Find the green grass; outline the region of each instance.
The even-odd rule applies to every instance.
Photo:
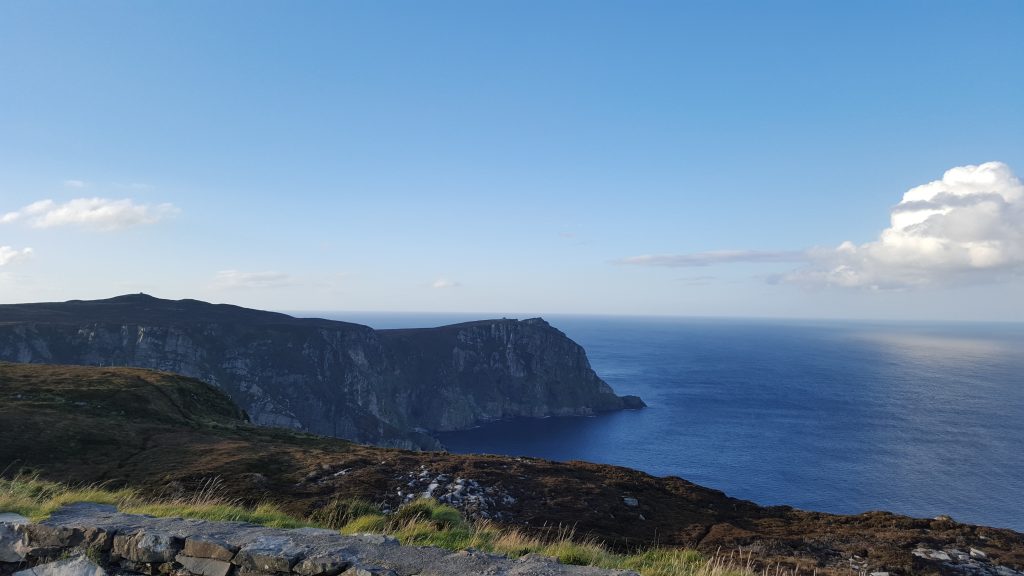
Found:
[[[167,517],[182,517],[221,521],[243,521],[277,528],[316,527],[335,529],[345,534],[366,533],[390,534],[406,545],[433,546],[454,550],[470,548],[515,557],[533,553],[556,558],[563,563],[608,568],[635,570],[644,576],[755,576],[749,563],[729,557],[708,557],[696,551],[671,548],[655,548],[632,554],[619,554],[610,551],[596,540],[579,538],[571,531],[565,529],[550,539],[542,539],[517,529],[488,522],[469,522],[455,509],[428,499],[414,500],[387,516],[372,504],[358,500],[336,500],[313,512],[308,519],[293,516],[268,503],[247,507],[220,498],[217,480],[208,481],[193,497],[160,500],[148,499],[132,489],[113,490],[100,486],[68,486],[28,476],[18,476],[11,479],[0,478],[0,512],[15,512],[36,521],[42,520],[60,507],[73,502],[92,502],[116,505],[122,512]]]
[[[220,501],[215,494],[203,492],[189,499],[171,499],[160,501],[142,497],[138,492],[130,489],[110,489],[96,485],[76,487],[41,480],[35,477],[18,476],[12,479],[0,479],[0,511],[13,512],[23,515],[34,521],[42,520],[64,505],[76,502],[89,502],[116,505],[121,512],[168,517],[180,517],[222,521],[243,521],[272,527],[287,528],[314,526],[313,522],[288,515],[272,504],[263,504],[253,507],[245,507],[235,503]]]
[[[229,504],[185,504],[170,502],[166,503],[141,503],[120,508],[124,513],[143,514],[161,517],[173,517],[194,518],[219,521],[236,521],[247,522],[275,528],[294,528],[318,526],[315,522],[294,517],[269,504],[264,503],[252,508],[248,508]]]

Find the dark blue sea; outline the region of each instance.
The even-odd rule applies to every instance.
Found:
[[[925,518],[947,513],[956,520],[1024,531],[1024,324],[927,324],[583,317],[546,317],[586,349],[593,367],[619,394],[639,394],[650,408],[589,417],[497,422],[464,432],[441,434],[440,439],[453,452],[522,455],[559,460],[582,460],[628,466],[656,475],[675,475],[760,504],[786,504],[805,509],[842,513],[884,510]],[[466,316],[337,314],[331,316],[381,327],[427,326],[466,320]]]

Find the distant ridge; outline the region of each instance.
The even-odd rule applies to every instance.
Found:
[[[163,300],[142,293],[101,300],[0,305],[0,359],[17,362],[128,366],[168,371],[203,380],[222,389],[259,424],[303,430],[380,445],[414,448],[439,448],[429,431],[464,429],[485,421],[516,417],[577,415],[644,406],[638,397],[620,397],[592,371],[583,348],[543,320],[483,320],[436,328],[377,331],[359,324],[314,318],[297,318],[284,314],[192,300]]]

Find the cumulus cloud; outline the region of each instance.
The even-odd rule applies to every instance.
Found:
[[[289,274],[274,271],[258,272],[246,272],[235,270],[224,270],[217,272],[214,281],[214,286],[221,289],[257,289],[276,288],[289,286],[295,283]]]
[[[60,203],[48,199],[35,202],[17,211],[6,213],[0,217],[0,223],[9,223],[24,219],[35,228],[48,228],[73,225],[104,230],[113,230],[156,223],[179,212],[177,208],[168,203],[154,205],[138,204],[131,199],[79,198]]]
[[[33,252],[31,248],[25,248],[20,250],[7,246],[0,246],[0,266],[5,266],[14,262],[31,256]]]
[[[614,261],[618,264],[672,267],[699,267],[727,263],[747,263],[796,262],[808,260],[805,252],[777,251],[733,250],[720,250],[703,252],[678,254],[644,255],[629,257]]]
[[[848,241],[832,249],[815,249],[808,252],[810,262],[807,267],[782,276],[783,281],[808,284],[883,289],[996,280],[1024,272],[1024,186],[1007,165],[999,162],[958,167],[947,170],[941,179],[910,189],[891,211],[890,224],[876,240],[858,245]]]
[[[439,278],[432,283],[431,287],[435,289],[444,289],[458,287],[462,285],[458,282],[457,282],[444,278]]]

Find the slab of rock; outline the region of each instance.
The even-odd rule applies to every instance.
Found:
[[[231,562],[241,567],[254,571],[269,572],[289,572],[305,556],[305,550],[294,544],[292,540],[284,535],[275,536],[265,535],[241,547]]]
[[[131,534],[118,534],[114,536],[112,554],[130,561],[145,563],[162,563],[173,562],[178,554],[182,551],[185,542],[184,538],[167,532],[150,529]]]
[[[29,523],[29,519],[26,517],[19,514],[7,512],[2,512],[0,515],[0,524],[7,524],[24,525]]]
[[[293,571],[301,576],[334,576],[348,569],[352,566],[352,562],[348,557],[336,552],[334,553],[319,553],[306,557],[294,566]]]
[[[179,554],[175,559],[184,569],[193,574],[204,576],[227,576],[232,567],[231,562],[209,558],[198,558]]]
[[[17,514],[9,513],[2,513],[0,516],[0,562],[7,562],[12,563],[22,561],[25,556],[25,552],[22,542],[22,537],[25,525],[29,524],[29,520],[25,517]]]
[[[209,535],[198,535],[194,536],[188,536],[185,540],[183,551],[184,555],[195,558],[205,558],[229,562],[235,555],[239,549],[239,546],[232,544],[225,539]]]
[[[924,559],[935,560],[943,562],[950,562],[951,560],[950,555],[943,551],[923,548],[917,548],[912,553],[913,555]]]
[[[351,537],[369,544],[380,546],[397,546],[399,543],[397,539],[391,536],[375,534],[362,533],[364,534],[356,534]]]
[[[38,565],[32,568],[23,571],[15,572],[13,576],[106,576],[105,570],[93,562],[83,555],[79,555],[73,557],[58,561]]]

